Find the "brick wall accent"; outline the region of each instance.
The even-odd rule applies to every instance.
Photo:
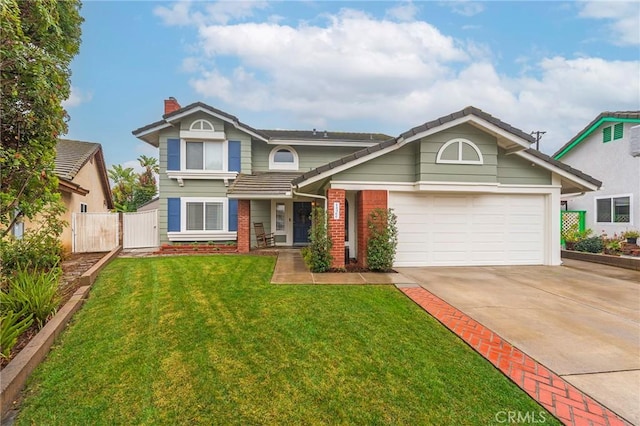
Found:
[[[368,235],[367,219],[371,211],[377,208],[387,209],[388,203],[388,191],[384,190],[364,190],[357,193],[357,256],[358,266],[367,267],[366,256],[366,250]]]
[[[237,248],[239,253],[247,253],[250,251],[251,223],[251,200],[238,200],[238,216],[237,239]]]
[[[333,243],[331,254],[333,258],[332,263],[332,268],[344,268],[345,264],[345,209],[345,190],[339,189],[329,189],[327,192],[328,206],[328,210],[327,214],[328,218],[328,234]],[[339,203],[339,219],[334,219],[334,203]]]
[[[164,100],[164,114],[168,114],[177,110],[181,108],[181,107],[175,98],[171,97],[169,98]]]

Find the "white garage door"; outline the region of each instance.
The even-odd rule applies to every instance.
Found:
[[[389,192],[389,207],[393,208],[398,218],[398,245],[395,266],[453,266],[476,265],[532,265],[544,263],[545,198],[540,195],[504,195],[488,194],[466,195],[430,195],[410,193]]]

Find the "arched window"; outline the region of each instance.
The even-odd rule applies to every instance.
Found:
[[[472,142],[468,140],[460,138],[456,138],[445,143],[440,149],[437,154],[436,163],[455,164],[483,164],[483,157],[481,152],[477,146]]]
[[[271,151],[269,158],[269,168],[273,170],[298,170],[298,155],[296,151],[292,148],[287,146],[278,146]]]
[[[214,131],[214,128],[212,124],[208,121],[203,119],[200,119],[195,121],[191,124],[190,129],[192,131],[210,131],[210,132]]]

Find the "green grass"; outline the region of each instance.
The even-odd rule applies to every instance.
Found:
[[[495,424],[498,411],[541,412],[542,408],[474,352],[392,286],[278,286],[268,284],[275,263],[273,258],[242,256],[203,256],[130,259],[117,259],[102,272],[88,300],[50,354],[30,379],[17,424],[77,425],[92,424],[422,424],[455,425]],[[554,420],[545,412],[548,424]]]

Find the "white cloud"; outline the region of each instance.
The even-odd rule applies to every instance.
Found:
[[[273,22],[226,25],[206,25],[199,27],[199,51],[191,54],[203,61],[185,60],[185,67],[193,72],[190,83],[196,92],[214,105],[221,101],[233,109],[229,111],[239,116],[242,110],[285,114],[291,121],[314,127],[338,130],[375,131],[397,134],[412,127],[470,105],[474,105],[527,132],[538,130],[547,131],[540,148],[551,154],[603,110],[627,110],[640,108],[640,82],[635,77],[640,71],[640,61],[611,61],[587,57],[578,58],[550,57],[537,61],[523,57],[516,60],[523,68],[517,76],[500,74],[493,63],[494,55],[489,47],[472,41],[455,40],[428,23],[419,21],[401,23],[373,17],[358,11],[344,9],[336,14],[326,16],[326,26],[304,23],[294,26]],[[371,128],[344,128],[357,120],[377,123]],[[215,66],[230,58],[235,65],[231,71]]]
[[[91,101],[93,94],[90,92],[84,92],[79,88],[71,85],[71,92],[68,99],[67,99],[62,102],[62,106],[65,108],[72,108],[78,106],[83,103]]]
[[[616,44],[625,45],[636,45],[640,44],[640,3],[636,1],[634,2],[612,1],[588,1],[580,3],[581,9],[578,15],[583,18],[606,20],[608,21],[607,29],[609,34],[614,37],[612,41]]]
[[[193,23],[193,17],[190,9],[191,3],[188,1],[174,3],[171,7],[158,6],[154,10],[154,14],[162,19],[162,20],[166,25],[175,26],[185,26]]]
[[[418,7],[409,1],[409,2],[404,3],[386,10],[386,14],[387,18],[388,18],[402,22],[406,22],[413,21],[418,12]]]
[[[452,0],[441,3],[450,8],[454,13],[465,16],[470,17],[478,14],[484,11],[485,8],[483,4],[479,2],[467,0]]]
[[[220,1],[213,3],[207,3],[204,7],[204,12],[196,11],[192,10],[190,0],[174,3],[171,7],[159,6],[154,9],[154,14],[160,17],[165,24],[171,26],[184,26],[192,24],[198,25],[215,24],[227,24],[232,21],[245,19],[253,16],[254,10],[264,9],[268,7],[267,1]]]

